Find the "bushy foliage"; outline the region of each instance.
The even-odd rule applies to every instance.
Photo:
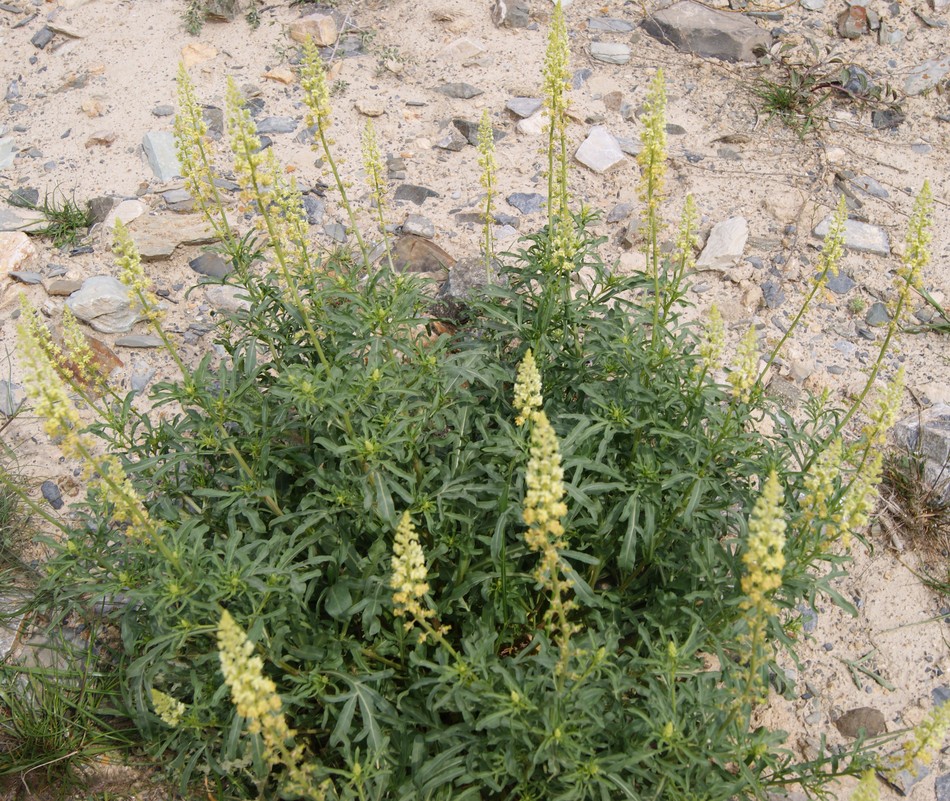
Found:
[[[781,746],[782,734],[753,726],[753,712],[769,690],[773,653],[800,606],[831,590],[847,536],[865,521],[873,495],[875,452],[894,403],[890,392],[859,439],[842,442],[843,427],[854,413],[811,401],[799,420],[767,397],[754,329],[724,380],[721,326],[686,324],[680,314],[694,244],[688,207],[671,257],[660,255],[662,78],[654,82],[646,141],[648,269],[624,276],[602,261],[588,212],[569,213],[562,118],[552,122],[552,198],[548,225],[503,259],[502,277],[468,300],[463,320],[439,325],[429,286],[380,262],[335,253],[318,258],[307,241],[295,187],[285,181],[270,151],[258,152],[235,90],[229,96],[232,150],[246,205],[257,214],[257,232],[241,236],[231,227],[211,179],[212,162],[184,73],[178,145],[193,194],[221,235],[247,307],[223,318],[214,338],[219,352],[153,390],[154,413],[137,412],[130,397],[97,406],[101,418],[88,428],[121,459],[121,471],[101,459],[70,418],[53,433],[101,474],[48,572],[45,593],[50,605],[106,605],[124,645],[123,685],[138,728],[185,788],[204,774],[226,792],[369,799],[500,799],[725,798],[761,796],[768,788],[799,781],[817,791],[838,772],[859,770],[836,756],[801,765]],[[139,301],[161,333],[159,315],[130,241],[120,231],[119,260]],[[329,118],[322,68],[311,48],[303,82],[324,146]],[[829,239],[817,291],[840,250],[842,212]],[[42,334],[25,324],[27,342],[42,352]],[[560,56],[550,59],[554,85],[563,69]],[[524,387],[531,362],[537,369],[530,394]],[[560,94],[551,114],[566,113]]]

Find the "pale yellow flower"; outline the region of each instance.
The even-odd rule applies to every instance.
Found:
[[[424,553],[408,512],[404,512],[396,531],[393,547],[392,568],[393,574],[390,581],[390,586],[393,590],[394,616],[408,618],[404,625],[407,631],[412,628],[414,622],[423,621],[433,616],[434,612],[425,605],[425,596],[429,590]]]
[[[915,764],[924,765],[930,764],[935,754],[943,745],[950,727],[950,703],[945,702],[933,708],[927,716],[913,731],[910,739],[902,748],[900,761],[895,767],[895,772],[902,770],[912,770]]]
[[[309,110],[306,119],[307,125],[311,127],[316,126],[326,134],[332,124],[330,96],[325,69],[317,47],[310,37],[303,45],[303,59],[301,63],[300,80],[305,104]]]
[[[724,322],[717,306],[713,304],[710,308],[707,317],[703,324],[703,337],[699,345],[699,353],[703,362],[696,367],[711,372],[719,369],[725,348],[725,331]]]
[[[151,702],[156,714],[165,724],[171,727],[177,727],[187,709],[184,703],[163,692],[153,688],[150,691]]]
[[[843,498],[838,512],[834,519],[835,525],[845,547],[849,546],[852,533],[859,531],[867,526],[878,499],[878,488],[881,478],[883,463],[883,451],[879,447],[870,452],[864,462],[853,476],[850,484]]]
[[[529,458],[525,479],[526,490],[522,514],[524,522],[528,527],[525,537],[528,547],[550,558],[550,550],[564,547],[563,537],[564,529],[560,519],[567,514],[567,507],[563,500],[565,493],[563,482],[563,470],[557,437],[544,411],[536,411],[531,418],[532,425],[529,443]],[[543,564],[542,571],[551,570],[552,564]]]
[[[515,384],[513,405],[518,412],[515,422],[518,426],[522,425],[542,408],[543,402],[541,378],[531,349],[528,349],[519,366]]]
[[[151,283],[145,274],[138,249],[125,225],[118,218],[115,223],[113,252],[116,258],[116,263],[120,270],[120,280],[128,288],[138,304],[143,315],[152,322],[156,322],[163,316],[157,298],[151,290]]]
[[[783,509],[783,496],[777,473],[772,470],[752,511],[748,525],[748,537],[742,559],[745,570],[740,586],[745,597],[742,606],[747,609],[753,609],[760,615],[775,614],[776,608],[769,596],[782,585],[782,574],[785,564],[784,550],[786,525]]]
[[[828,521],[830,514],[829,504],[835,493],[835,484],[841,473],[844,457],[842,439],[836,438],[816,457],[803,480],[805,492],[801,498],[800,505],[803,515],[803,523],[807,525],[814,521]]]
[[[366,172],[370,188],[370,194],[377,207],[379,221],[383,223],[387,204],[386,193],[387,188],[383,161],[372,120],[367,119],[362,136],[362,149],[363,165]]]
[[[851,795],[849,801],[879,801],[880,796],[878,779],[875,771],[872,769],[864,772],[857,786]]]
[[[757,334],[754,327],[750,327],[740,342],[737,351],[736,358],[727,379],[732,388],[733,397],[746,403],[751,399],[751,393],[758,377],[758,368],[759,356]]]
[[[640,197],[645,204],[644,219],[651,225],[657,218],[657,212],[662,203],[666,168],[666,95],[665,82],[662,69],[658,68],[649,86],[644,104],[644,113],[640,119],[644,127],[641,134],[642,148],[637,158],[641,170]]]
[[[904,370],[902,366],[896,373],[894,378],[879,395],[873,408],[869,414],[870,421],[863,431],[866,442],[872,447],[882,447],[886,442],[888,433],[896,421],[899,415],[904,386]]]

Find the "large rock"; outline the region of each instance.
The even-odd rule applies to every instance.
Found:
[[[748,238],[749,231],[746,219],[742,217],[734,217],[721,222],[715,225],[710,233],[705,246],[696,263],[697,269],[723,269],[731,267],[741,258]]]
[[[764,53],[770,43],[769,33],[741,15],[716,11],[689,0],[685,0],[658,12],[644,21],[643,27],[650,35],[680,51],[727,61],[755,61],[759,53]]]
[[[575,158],[582,164],[597,173],[604,173],[624,161],[624,155],[615,137],[603,126],[593,126],[588,136],[575,153]]]
[[[907,95],[916,95],[921,94],[936,87],[940,81],[950,73],[950,57],[944,56],[939,58],[931,59],[911,69],[905,81],[904,90]]]
[[[102,333],[125,333],[141,318],[138,310],[133,309],[129,289],[113,276],[101,275],[91,277],[84,281],[81,289],[67,299],[66,305],[76,317]]]
[[[147,132],[143,138],[142,145],[149,163],[156,177],[162,182],[168,182],[181,175],[181,167],[177,157],[173,133],[163,131],[161,132]]]
[[[204,219],[198,215],[177,215],[173,217],[159,216],[137,218],[129,227],[130,234],[144,263],[168,259],[178,245],[200,245],[214,243],[217,238]]]
[[[848,219],[844,226],[844,244],[848,249],[880,255],[888,255],[890,251],[888,234],[884,229],[864,222]],[[829,214],[814,230],[813,234],[817,237],[824,239],[829,232],[832,218]]]
[[[291,23],[288,30],[289,37],[294,41],[302,43],[306,42],[308,38],[313,40],[314,44],[321,47],[333,45],[338,37],[338,27],[333,17],[328,14],[316,13],[301,18]]]

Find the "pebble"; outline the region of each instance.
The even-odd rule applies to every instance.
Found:
[[[848,275],[843,272],[839,271],[837,275],[829,275],[826,282],[826,287],[831,291],[839,295],[845,295],[856,286],[856,282]],[[816,273],[816,278],[819,276]]]
[[[82,281],[71,279],[58,279],[50,282],[47,286],[47,294],[51,296],[68,296],[79,290],[82,285]]]
[[[935,801],[950,801],[950,772],[936,778],[935,783]]]
[[[256,124],[256,131],[258,135],[286,133],[292,133],[298,127],[298,121],[293,118],[287,117],[266,117]]]
[[[919,95],[935,87],[950,71],[950,57],[944,56],[939,58],[931,59],[911,69],[904,83],[904,90],[906,95]]]
[[[190,268],[195,272],[201,275],[221,279],[233,272],[233,265],[216,253],[207,252],[189,261]]]
[[[746,17],[719,11],[685,0],[660,11],[645,20],[643,26],[646,32],[664,44],[670,45],[680,51],[731,62],[741,61],[752,62],[756,61],[758,54],[766,52],[772,40],[768,32]]]
[[[10,382],[6,380],[0,380],[0,413],[7,417],[13,416],[18,410],[24,399],[21,389],[21,385]]]
[[[879,301],[872,304],[865,316],[865,321],[868,326],[875,327],[881,327],[886,325],[890,322],[891,318],[886,305]]]
[[[374,118],[382,116],[386,112],[386,107],[384,101],[376,97],[364,97],[357,100],[354,104],[355,108],[363,115],[369,117]]]
[[[325,213],[325,202],[320,198],[308,193],[302,197],[302,201],[305,214],[310,225],[318,225],[322,223]]]
[[[319,47],[331,46],[335,43],[339,33],[336,21],[331,14],[315,13],[301,18],[290,23],[288,27],[288,35],[294,42],[305,43],[309,38]]]
[[[484,259],[479,257],[463,258],[450,267],[447,278],[442,285],[438,296],[440,300],[455,305],[460,304],[471,297],[484,287],[497,279],[497,272],[493,269],[490,274]]]
[[[477,147],[479,138],[479,122],[474,121],[462,118],[455,118],[451,121],[455,127],[466,139],[472,145]],[[497,143],[506,136],[505,132],[499,130],[493,127],[492,130],[493,141]]]
[[[821,11],[825,8],[826,3],[825,0],[800,0],[800,5],[803,9],[816,12]]]
[[[634,204],[630,203],[618,203],[613,206],[606,216],[606,223],[614,223],[619,222],[627,218],[634,209]]]
[[[631,57],[631,47],[623,43],[605,42],[592,42],[590,45],[590,56],[595,60],[605,63],[617,65],[622,65],[628,63]]]
[[[600,32],[621,33],[627,33],[633,31],[634,27],[633,23],[624,19],[605,17],[591,17],[588,21],[588,30]]]
[[[506,103],[506,108],[522,119],[530,117],[542,108],[542,100],[538,98],[526,97],[515,97],[510,99]]]
[[[841,12],[837,19],[837,29],[838,33],[842,38],[851,39],[857,39],[869,32],[868,14],[866,9],[860,5],[853,5]]]
[[[337,242],[344,243],[347,241],[347,236],[346,227],[339,223],[331,222],[323,225],[323,229],[327,236]]]
[[[174,106],[166,104],[162,104],[153,108],[151,112],[153,116],[162,117],[172,116],[174,113]]]
[[[87,323],[96,330],[103,333],[123,333],[130,330],[140,318],[139,313],[132,306],[128,288],[117,279],[107,275],[98,275],[86,279],[79,290],[71,295],[66,301],[66,305],[77,318]]]
[[[449,97],[459,99],[470,99],[479,95],[484,94],[482,90],[470,84],[462,82],[444,83],[434,89],[436,91]]]
[[[528,215],[538,213],[544,208],[545,200],[545,196],[537,193],[513,193],[507,197],[508,204],[515,208],[523,214]]]
[[[603,126],[594,126],[587,137],[574,154],[575,159],[585,166],[597,173],[603,173],[624,162],[624,155],[616,138]]]
[[[51,42],[54,36],[53,32],[48,27],[44,26],[30,39],[31,43],[40,50],[44,49]]]
[[[543,112],[540,110],[530,116],[518,122],[516,128],[519,133],[530,136],[538,136],[544,131],[545,121]]]
[[[580,89],[584,84],[593,74],[593,70],[589,68],[579,68],[572,74],[572,88],[576,90]]]
[[[747,241],[749,233],[747,220],[742,217],[733,217],[716,224],[711,231],[704,247],[696,263],[697,269],[721,269],[734,266],[741,257]]]
[[[402,229],[404,233],[410,234],[428,239],[434,238],[435,232],[433,221],[421,215],[415,214],[409,214],[403,224]]]
[[[148,386],[156,374],[156,370],[153,368],[142,367],[132,372],[129,379],[130,387],[135,394],[142,394]]]
[[[885,230],[877,226],[855,220],[849,219],[845,221],[844,232],[845,246],[852,250],[873,253],[879,255],[886,255],[890,254],[889,237]],[[827,216],[813,231],[813,235],[823,239],[830,229],[831,217]]]
[[[770,309],[777,309],[785,302],[786,296],[781,286],[781,282],[776,279],[768,279],[762,283],[761,288],[765,304]]]
[[[440,197],[439,193],[426,187],[409,184],[402,184],[395,189],[394,197],[398,201],[408,201],[421,206],[427,198]]]
[[[147,132],[143,138],[142,145],[151,168],[156,177],[163,183],[180,176],[181,167],[176,154],[173,133],[165,131],[159,132]]]
[[[56,510],[61,509],[64,504],[61,492],[57,485],[52,481],[48,480],[41,483],[41,492],[45,500]]]
[[[443,138],[435,142],[434,146],[437,148],[454,152],[459,152],[469,145],[467,138],[456,128],[452,126]]]

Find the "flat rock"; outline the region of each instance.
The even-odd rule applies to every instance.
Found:
[[[834,721],[834,725],[843,736],[854,738],[860,737],[863,730],[865,737],[874,737],[886,731],[886,724],[884,716],[879,710],[869,707],[858,707],[850,710],[842,714],[838,719]]]
[[[81,281],[74,279],[57,279],[49,282],[47,286],[47,294],[51,296],[68,296],[79,290],[82,285]]]
[[[195,272],[201,275],[221,279],[233,272],[233,265],[228,262],[216,253],[202,253],[201,255],[189,261],[190,268]]]
[[[904,90],[907,95],[918,95],[936,87],[940,81],[950,73],[950,56],[942,56],[938,58],[931,59],[911,69],[904,83]]]
[[[935,783],[935,801],[950,801],[950,773],[946,773],[936,778]]]
[[[456,260],[442,248],[430,240],[409,234],[404,234],[395,243],[391,251],[391,257],[394,269],[400,272],[409,272],[420,275],[430,277],[438,281],[444,281],[449,268],[454,265]]]
[[[602,17],[591,17],[588,21],[588,30],[598,32],[623,33],[633,32],[634,24],[630,21],[618,18]]]
[[[624,155],[616,138],[603,126],[594,126],[587,137],[574,154],[575,159],[585,166],[597,173],[604,173],[624,161]]]
[[[152,335],[126,335],[115,339],[115,345],[118,347],[141,349],[152,348],[158,348],[163,346],[162,338]]]
[[[496,27],[519,28],[526,28],[531,24],[530,5],[526,0],[495,0],[491,12],[491,20]]]
[[[140,318],[138,311],[133,309],[128,288],[112,276],[100,275],[88,278],[83,283],[81,289],[66,300],[66,305],[77,318],[87,323],[96,330],[103,333],[123,333],[129,331]]]
[[[523,214],[533,214],[538,213],[544,208],[545,196],[537,193],[513,193],[507,197],[508,204],[515,208]]]
[[[249,309],[251,304],[245,289],[237,286],[218,284],[210,284],[205,287],[206,298],[211,305],[220,310],[233,313]]]
[[[459,99],[470,99],[479,95],[483,94],[483,90],[464,82],[455,82],[453,83],[443,83],[434,90],[449,97]]]
[[[486,47],[481,41],[466,37],[462,37],[448,44],[439,54],[439,59],[443,61],[459,63],[465,63],[482,55],[486,52]]]
[[[288,35],[293,41],[304,43],[311,38],[315,44],[320,47],[329,46],[335,43],[339,34],[338,27],[332,15],[320,13],[315,13],[303,17],[291,23],[288,28]]]
[[[469,146],[468,139],[453,125],[441,139],[437,140],[433,145],[437,148],[454,152],[459,152]]]
[[[288,67],[276,67],[263,73],[264,79],[272,80],[287,85],[293,84],[296,80],[296,75],[293,70]]]
[[[542,101],[540,98],[525,97],[516,97],[509,99],[506,103],[506,108],[522,119],[527,118],[534,114],[541,109]]]
[[[454,126],[467,140],[473,146],[478,147],[480,122],[461,118],[454,118],[452,122]],[[499,130],[493,127],[492,130],[493,142],[497,143],[506,136],[505,132]]]
[[[34,260],[37,255],[37,249],[26,233],[19,231],[0,232],[0,273],[11,273],[17,271]]]
[[[516,130],[523,135],[532,136],[538,136],[543,132],[545,124],[545,116],[540,109],[530,116],[519,121],[516,126]]]
[[[217,49],[209,43],[197,42],[193,42],[184,46],[180,52],[181,60],[185,67],[188,68],[215,58],[218,54]]]
[[[592,42],[590,45],[590,55],[594,60],[610,64],[620,65],[625,64],[630,60],[632,52],[630,46],[622,43],[610,42]]]
[[[848,275],[839,271],[837,275],[831,275],[827,278],[826,285],[829,290],[839,295],[845,295],[856,286],[856,282]]]
[[[316,225],[322,223],[325,213],[325,203],[322,199],[311,194],[305,194],[302,199],[303,206],[307,219],[309,225]]]
[[[386,110],[385,103],[380,98],[372,97],[364,97],[357,100],[354,104],[355,108],[363,115],[374,118],[383,115]]]
[[[732,62],[740,61],[755,62],[758,53],[766,51],[771,42],[769,33],[744,16],[717,11],[689,0],[684,0],[658,12],[644,21],[643,27],[650,35],[680,51]]]
[[[704,248],[696,262],[697,269],[725,269],[734,266],[742,255],[748,238],[749,232],[747,220],[742,217],[733,217],[718,223],[712,228]]]
[[[428,239],[432,239],[435,234],[434,224],[431,220],[421,215],[415,214],[409,214],[403,224],[402,229],[405,234],[410,234]]]
[[[422,205],[426,199],[433,197],[440,197],[439,193],[426,187],[408,184],[402,184],[395,189],[394,197],[398,201],[408,201],[418,205]]]
[[[21,385],[4,380],[0,380],[0,414],[9,417],[15,414],[24,400],[24,396]],[[0,658],[2,658],[2,652],[0,652]]]
[[[888,255],[890,251],[888,234],[885,230],[877,226],[855,220],[848,219],[845,223],[844,230],[844,241],[847,248],[853,250],[881,255]],[[814,236],[824,239],[830,229],[831,219],[830,214],[813,231]]]
[[[272,116],[263,119],[257,123],[256,129],[257,135],[285,133],[292,133],[298,127],[298,121],[290,117],[276,117]]]
[[[42,276],[40,273],[33,271],[10,271],[9,276],[16,281],[22,283],[30,285],[36,285],[42,283]]]
[[[128,227],[133,240],[140,253],[143,262],[159,261],[169,258],[178,245],[194,245],[211,244],[217,239],[203,218],[197,215],[183,215],[171,217],[165,216],[140,217]]]
[[[147,132],[143,138],[142,146],[152,170],[156,177],[162,182],[172,181],[175,177],[180,177],[181,167],[176,154],[173,133],[165,131],[159,132]]]

